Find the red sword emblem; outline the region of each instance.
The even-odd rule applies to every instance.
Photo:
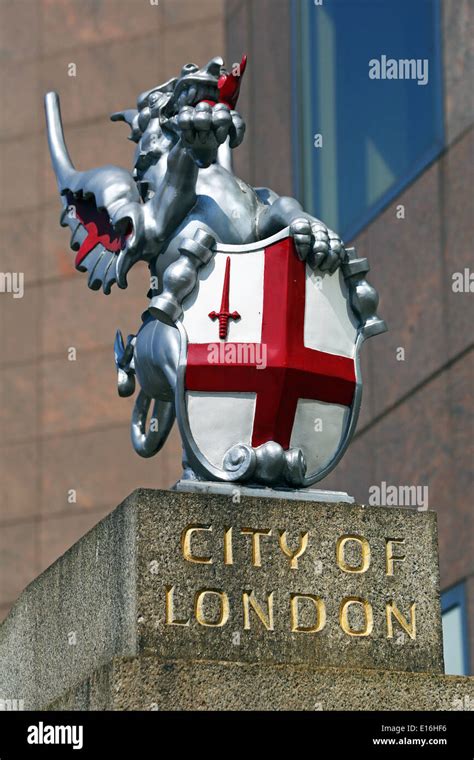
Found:
[[[228,329],[228,324],[230,319],[236,320],[241,318],[240,314],[237,311],[229,312],[230,269],[230,256],[227,256],[224,279],[220,312],[212,311],[208,315],[212,321],[219,319],[219,338],[224,339],[227,337]]]

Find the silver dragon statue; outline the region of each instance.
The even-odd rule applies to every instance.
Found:
[[[60,224],[70,227],[76,269],[88,273],[88,287],[109,294],[113,283],[125,290],[129,270],[137,261],[147,261],[150,273],[149,303],[137,333],[125,339],[118,330],[114,348],[120,396],[132,396],[137,378],[140,386],[133,412],[131,430],[133,446],[140,456],[151,457],[161,449],[177,417],[183,443],[183,478],[296,488],[310,486],[332,470],[349,443],[358,416],[361,388],[358,353],[362,340],[387,329],[376,314],[377,294],[363,277],[368,270],[366,259],[358,259],[324,223],[305,212],[296,199],[279,196],[269,188],[254,188],[233,174],[231,153],[244,139],[245,123],[235,108],[246,63],[246,56],[228,72],[221,57],[212,58],[203,68],[189,62],[178,76],[139,95],[136,108],[112,114],[111,119],[128,123],[136,147],[133,172],[109,164],[86,172],[75,170],[64,141],[58,94],[51,92],[44,96],[50,152],[63,206]],[[251,349],[265,348],[265,366],[258,366]],[[210,360],[210,345],[227,351]],[[313,420],[320,418],[324,424],[317,437]],[[228,300],[239,301],[233,312]]]

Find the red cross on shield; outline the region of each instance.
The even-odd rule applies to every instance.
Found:
[[[356,385],[356,357],[357,321],[352,312],[342,273],[316,273],[297,258],[291,236],[243,247],[218,245],[214,258],[200,271],[198,289],[184,303],[183,325],[188,335],[188,345],[184,389],[190,431],[198,448],[214,466],[219,467],[227,450],[240,442],[256,447],[271,441],[277,442],[285,449],[301,447],[311,472],[325,467],[340,447],[351,414]],[[225,320],[225,331],[222,316],[233,314],[239,318]]]

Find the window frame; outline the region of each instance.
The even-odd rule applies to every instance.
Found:
[[[470,670],[469,632],[468,619],[467,598],[466,594],[465,581],[462,581],[442,592],[441,593],[441,616],[459,606],[461,613],[461,627],[462,649],[462,655],[466,674],[469,674]]]
[[[446,130],[444,101],[442,18],[441,0],[432,0],[434,7],[434,17],[435,33],[433,63],[438,89],[435,105],[435,135],[434,142],[427,151],[414,162],[410,169],[403,175],[376,201],[361,215],[357,222],[350,224],[347,229],[334,230],[343,236],[346,241],[351,241],[359,234],[424,171],[442,154],[446,145]],[[292,90],[295,95],[293,99],[291,119],[292,129],[293,194],[310,213],[316,213],[314,209],[306,207],[311,204],[305,196],[304,187],[308,182],[308,177],[303,166],[305,153],[301,143],[302,121],[301,93],[304,85],[299,70],[299,61],[300,41],[304,30],[299,27],[299,17],[298,4],[305,2],[311,4],[312,0],[290,0],[291,26],[291,76]],[[316,105],[311,102],[310,121],[315,124]],[[314,45],[309,54],[313,71],[315,71]],[[311,195],[314,195],[314,176],[311,170],[310,182],[312,189]]]

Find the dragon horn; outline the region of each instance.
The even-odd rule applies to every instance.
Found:
[[[128,139],[136,143],[138,143],[142,135],[138,122],[139,111],[135,109],[126,109],[128,110],[113,113],[110,117],[111,121],[116,122],[124,121],[130,127],[131,133]]]
[[[48,92],[45,96],[45,107],[48,139],[50,154],[60,193],[67,186],[72,175],[77,173],[70,157],[65,143],[60,108],[59,95],[55,92]]]

